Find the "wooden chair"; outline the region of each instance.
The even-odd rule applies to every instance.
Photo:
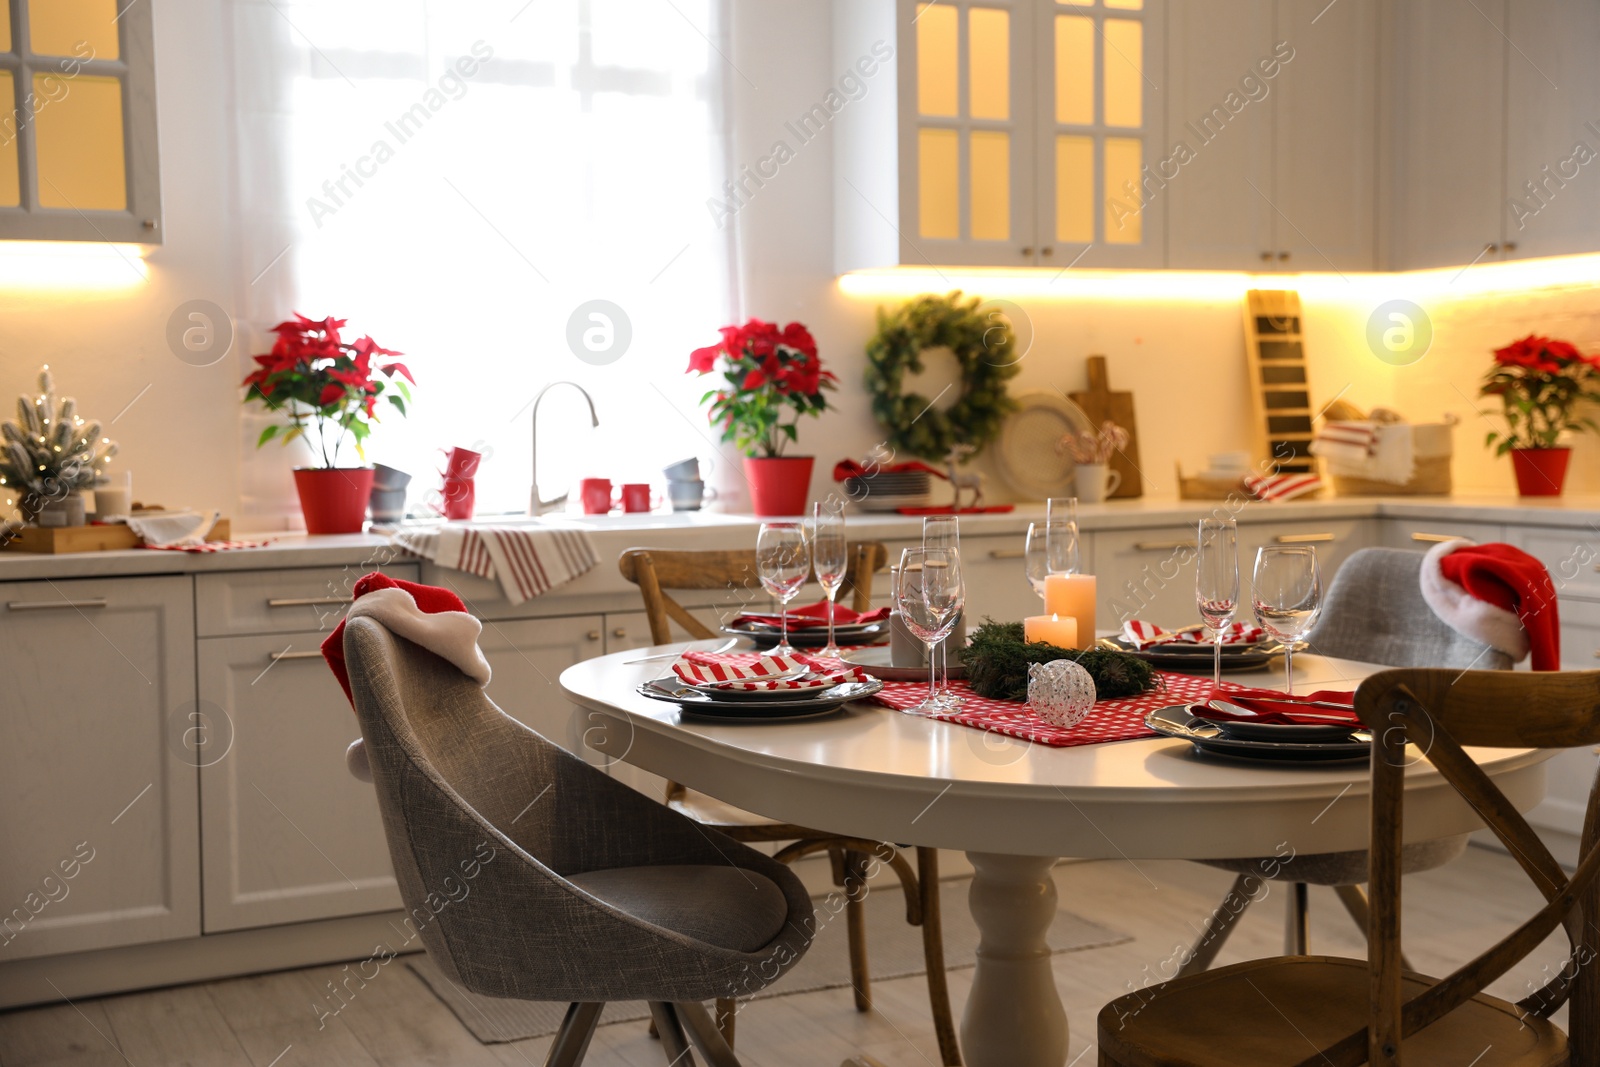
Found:
[[[1600,780],[1591,792],[1577,869],[1570,879],[1512,804],[1465,752],[1462,746],[1559,748],[1600,744],[1600,671],[1550,673],[1401,669],[1369,676],[1357,690],[1356,711],[1372,731],[1369,960],[1295,955],[1248,962],[1166,982],[1116,999],[1099,1013],[1098,1031],[1101,1067],[1257,1067],[1335,1067],[1455,1064],[1483,1067],[1594,1067],[1600,1059]],[[1402,822],[1406,767],[1420,752],[1499,837],[1548,902],[1533,917],[1442,981],[1403,968],[1401,961]],[[1541,988],[1515,1005],[1482,992],[1563,925],[1572,950],[1565,967]],[[1570,1039],[1548,1020],[1565,1003],[1570,1003]]]
[[[823,850],[830,856],[835,884],[846,890],[846,924],[856,1008],[864,1013],[872,1008],[864,922],[865,877],[875,856],[889,865],[898,878],[906,899],[906,921],[922,930],[931,1008],[943,1064],[954,1067],[962,1063],[950,1008],[943,951],[936,848],[917,847],[915,870],[895,846],[768,819],[668,782],[665,799],[670,808],[743,842],[791,842],[775,854],[785,864]],[[675,551],[634,548],[624,552],[618,561],[621,574],[640,588],[655,644],[673,641],[668,620],[677,623],[695,639],[710,639],[719,636],[668,595],[667,590],[746,590],[761,597],[754,550]],[[880,542],[855,542],[840,599],[849,594],[856,612],[870,610],[873,575],[887,564],[887,548]],[[717,1022],[731,1045],[735,1005],[730,1001],[717,1001]]]

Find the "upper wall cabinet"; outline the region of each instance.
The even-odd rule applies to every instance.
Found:
[[[154,83],[151,4],[116,0],[0,0],[0,99],[12,101],[0,120],[0,240],[58,240],[157,243],[161,240]]]
[[[836,253],[840,271],[893,265],[1162,266],[1165,204],[1148,196],[1147,169],[1160,153],[1164,61],[1162,0],[938,0],[835,0],[836,62],[863,74],[882,65],[892,72],[844,107],[836,121]]]
[[[1378,118],[1377,97],[1377,0],[1344,0],[1332,6],[1312,0],[1187,0],[1171,7],[1168,57],[1171,91],[1166,120],[1167,151],[1159,172],[1169,204],[1168,266],[1187,269],[1365,271],[1373,266],[1376,224]]]
[[[1397,6],[1395,31],[1394,226],[1390,267],[1408,269],[1600,250],[1600,131],[1595,126],[1600,98],[1600,5],[1584,0],[1409,0]]]

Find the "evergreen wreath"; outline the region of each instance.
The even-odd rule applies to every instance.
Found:
[[[1004,416],[1017,408],[1007,393],[1006,382],[1020,371],[1014,358],[1015,337],[1010,324],[996,314],[985,316],[977,311],[981,301],[976,296],[964,302],[959,289],[943,296],[922,295],[890,314],[878,308],[878,331],[865,347],[868,361],[865,377],[874,417],[889,430],[887,443],[894,451],[933,460],[942,459],[954,445],[965,443],[980,449],[999,434]],[[961,366],[961,393],[946,410],[933,410],[931,398],[903,391],[906,373],[922,373],[924,350],[947,347]]]

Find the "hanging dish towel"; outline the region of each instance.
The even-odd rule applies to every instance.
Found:
[[[412,553],[446,568],[460,570],[498,582],[510,602],[515,605],[579,577],[597,565],[599,558],[586,531],[556,526],[528,526],[451,525],[425,530],[401,530],[394,534],[392,541]]]

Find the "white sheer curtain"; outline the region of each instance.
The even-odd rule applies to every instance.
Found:
[[[553,496],[584,475],[650,481],[671,460],[716,452],[697,399],[705,385],[683,373],[689,353],[732,316],[731,228],[719,227],[706,201],[720,198],[725,166],[723,0],[233,0],[230,7],[235,73],[239,348],[241,373],[265,342],[263,329],[294,311],[349,319],[348,331],[402,351],[418,382],[409,418],[388,415],[369,443],[367,458],[412,471],[422,489],[436,483],[437,448],[459,445],[486,451],[478,488],[479,514],[524,509],[530,482],[530,402],[551,381],[576,381],[593,395],[601,427],[592,431],[581,398],[566,388],[552,393],[540,411],[540,473],[544,495]],[[241,430],[251,454],[242,478],[245,514],[263,519],[294,512],[289,468],[305,458],[274,446],[252,454],[262,417],[247,410]],[[607,301],[625,314],[632,337],[620,359],[568,344],[569,320],[589,301]],[[615,352],[623,322],[602,308],[612,322],[579,316],[590,345]]]

